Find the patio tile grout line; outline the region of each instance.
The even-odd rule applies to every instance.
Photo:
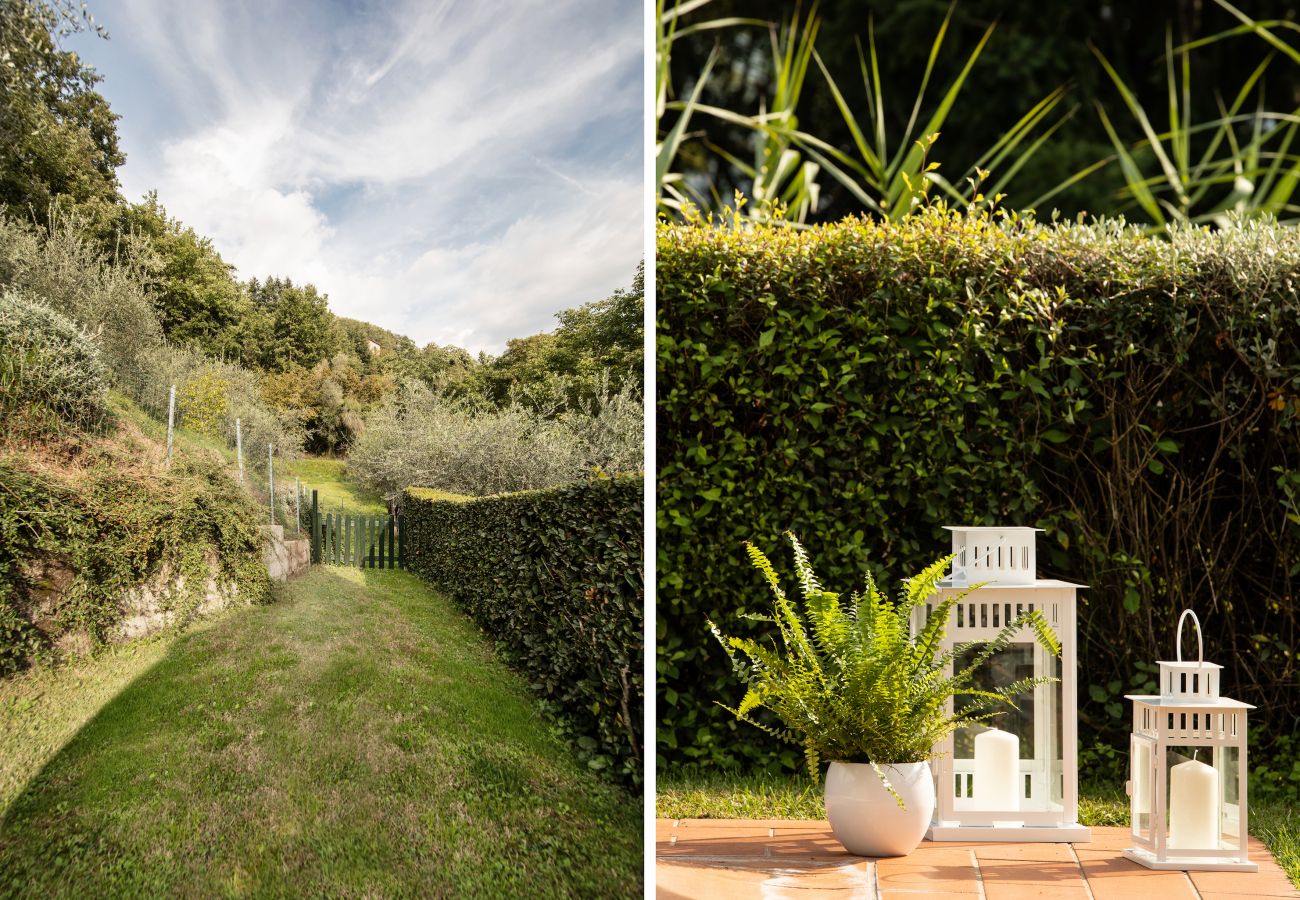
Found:
[[[1091,900],[1095,900],[1095,896],[1092,890],[1088,879],[1087,874],[1082,865],[1081,859],[1078,855],[1074,843],[1067,843],[1070,853],[1075,862],[1084,885],[1084,889],[1087,897]]]
[[[1184,870],[1182,873],[1197,900],[1203,900],[1202,895],[1191,876],[1190,872]]]
[[[987,900],[982,874],[976,852],[972,848],[969,852],[971,863],[974,869],[978,891],[978,896],[983,900]]]

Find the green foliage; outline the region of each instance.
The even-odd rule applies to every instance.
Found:
[[[642,481],[637,477],[593,480],[552,489],[458,501],[407,492],[403,509],[408,568],[433,583],[470,616],[497,645],[502,655],[524,674],[558,728],[589,767],[631,784],[641,783],[643,683],[641,666],[644,594]]]
[[[121,442],[93,441],[80,448],[75,467],[65,472],[51,469],[49,458],[36,465],[33,454],[0,456],[0,636],[0,673],[8,672],[46,654],[60,637],[73,634],[98,646],[109,640],[122,617],[122,594],[161,574],[184,577],[184,585],[164,600],[178,625],[186,624],[202,602],[209,579],[235,586],[244,601],[264,600],[270,585],[262,559],[263,536],[261,514],[217,460],[180,453],[167,471],[154,470],[142,462],[147,450],[125,438]]]
[[[295,285],[290,278],[271,277],[263,281],[251,280],[247,286],[257,320],[249,326],[249,335],[256,354],[244,358],[266,371],[282,372],[298,368],[309,369],[321,361],[329,359],[340,349],[340,335],[334,326],[333,317],[328,308],[328,298],[313,285]]]
[[[642,469],[644,452],[643,408],[640,396],[627,384],[615,392],[604,383],[595,399],[580,406],[547,413],[513,399],[499,406],[454,399],[431,393],[419,383],[408,383],[403,391],[371,415],[365,431],[349,453],[349,471],[375,491],[393,498],[406,486],[435,486],[465,494],[482,495],[542,488],[588,478],[593,472],[633,472]]]
[[[183,426],[201,434],[215,437],[221,434],[229,409],[228,399],[231,386],[226,380],[210,371],[203,371],[186,383],[178,395],[177,402],[183,413],[181,419]]]
[[[93,235],[93,223],[81,212],[59,204],[50,207],[48,225],[38,226],[25,225],[11,219],[0,218],[0,287],[10,287],[28,297],[39,299],[80,326],[97,344],[106,367],[114,375],[132,370],[139,354],[162,343],[155,309],[144,285],[146,275],[135,263],[108,259]]]
[[[36,217],[43,222],[55,198],[61,195],[82,204],[108,204],[117,200],[116,170],[125,160],[115,132],[118,116],[111,111],[107,100],[93,88],[102,78],[73,52],[62,50],[57,41],[66,32],[83,30],[93,23],[68,0],[0,0],[0,211],[25,219]]]
[[[1253,19],[1223,0],[1210,4],[1145,5],[1113,16],[1111,8],[1061,2],[1031,5],[1000,0],[944,4],[854,0],[796,8],[777,0],[660,0],[657,83],[660,136],[657,171],[661,210],[675,215],[686,201],[715,212],[732,205],[753,217],[829,222],[854,212],[898,219],[933,185],[961,203],[1006,192],[1016,208],[1047,210],[1049,201],[1071,216],[1083,211],[1130,214],[1158,227],[1172,220],[1221,222],[1225,213],[1294,215],[1300,156],[1293,152],[1297,121],[1288,77],[1263,79],[1264,70],[1299,61],[1290,6],[1277,0],[1251,4]]]
[[[234,276],[232,267],[223,260],[210,241],[168,214],[155,193],[151,191],[141,202],[122,206],[116,226],[119,233],[132,237],[122,245],[141,266],[146,275],[145,283],[155,305],[163,334],[172,343],[197,349],[214,357],[239,358],[243,355],[242,333],[252,314],[249,300]]]
[[[464,374],[457,383],[443,379],[440,384],[461,397],[482,395],[503,407],[518,399],[548,413],[557,408],[576,406],[596,399],[612,385],[616,391],[622,385],[632,385],[639,392],[643,378],[644,340],[644,266],[639,266],[630,289],[618,289],[610,297],[556,313],[560,326],[554,331],[509,340],[505,352]]]
[[[837,761],[891,765],[929,760],[937,744],[958,729],[989,721],[1017,696],[1053,679],[1029,677],[991,691],[973,687],[976,671],[1024,630],[1055,655],[1061,649],[1040,610],[1029,611],[1008,622],[990,641],[959,644],[942,653],[939,646],[953,609],[974,587],[934,604],[925,624],[912,633],[912,614],[935,595],[952,557],[942,558],[906,581],[896,604],[888,600],[868,574],[865,592],[852,594],[847,601],[821,586],[804,547],[788,532],[803,600],[802,609],[788,598],[769,559],[755,545],[746,543],[747,554],[775,597],[771,613],[747,616],[777,628],[780,645],[744,638],[725,638],[711,622],[710,626],[748,690],[737,708],[722,706],[739,719],[803,749],[809,773],[818,780],[821,762]],[[755,710],[769,709],[785,727],[777,729],[752,718]],[[972,649],[977,652],[964,667],[954,662]]]
[[[107,400],[106,374],[97,349],[71,321],[42,304],[4,290],[0,295],[0,422],[7,433],[21,435],[56,434],[66,426],[77,431],[98,428],[111,418]]]
[[[826,578],[844,581],[889,564],[918,568],[949,543],[944,524],[1031,524],[1041,526],[1039,571],[1091,585],[1080,597],[1081,732],[1109,747],[1122,747],[1128,728],[1122,696],[1152,679],[1145,666],[1169,653],[1178,611],[1196,607],[1214,636],[1206,655],[1225,666],[1224,691],[1270,711],[1260,744],[1290,730],[1297,717],[1300,533],[1300,235],[1269,223],[1245,222],[1216,233],[1176,226],[1161,240],[1116,223],[1045,226],[1027,220],[930,208],[895,226],[855,219],[813,229],[661,226],[658,233],[658,661],[662,757],[676,764],[794,767],[798,758],[772,741],[738,737],[735,722],[706,701],[732,684],[727,660],[697,627],[702,618],[741,638],[763,634],[740,616],[754,611],[741,587],[754,581],[733,550],[746,540],[767,544],[794,528],[827,565]]]

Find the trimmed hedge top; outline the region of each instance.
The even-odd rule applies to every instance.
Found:
[[[427,579],[457,603],[495,641],[501,654],[525,675],[562,732],[592,769],[605,771],[628,784],[640,783],[642,754],[644,569],[643,564],[643,480],[639,476],[597,479],[548,489],[463,499],[426,489],[407,489],[403,511],[408,568]]]
[[[761,609],[764,594],[741,552],[744,539],[771,548],[787,528],[800,535],[830,583],[858,584],[870,568],[883,585],[948,550],[944,524],[1041,525],[1040,572],[1090,584],[1081,614],[1082,733],[1101,736],[1094,764],[1127,734],[1122,694],[1154,686],[1149,664],[1169,651],[1178,610],[1195,607],[1214,637],[1206,653],[1227,666],[1224,690],[1276,713],[1268,728],[1284,733],[1299,716],[1296,592],[1300,561],[1300,233],[1263,222],[1213,232],[1186,227],[1153,239],[1117,222],[1046,226],[1012,215],[966,214],[935,207],[896,224],[856,219],[810,229],[660,225],[657,235],[658,397],[658,658],[662,762],[735,766],[796,765],[795,757],[750,728],[741,734],[714,700],[736,700],[738,684],[704,625],[711,618],[728,634],[754,634],[759,628],[739,615]]]

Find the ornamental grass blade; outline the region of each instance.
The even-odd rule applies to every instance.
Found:
[[[1105,56],[1096,46],[1089,44],[1090,48],[1094,55],[1100,62],[1120,93],[1125,104],[1143,132],[1152,151],[1160,165],[1168,184],[1178,199],[1180,206],[1186,208],[1187,198],[1183,183],[1180,179],[1176,168],[1168,156],[1145,111],[1140,102]],[[1114,130],[1106,119],[1106,131],[1113,134]],[[1119,139],[1112,136],[1112,143],[1116,143]]]
[[[992,23],[985,31],[960,72],[949,87],[936,110],[927,122],[922,132],[922,138],[913,144],[895,168],[887,197],[891,220],[901,218],[899,211],[902,193],[906,189],[910,196],[914,193],[907,185],[907,180],[901,176],[907,175],[914,181],[919,181],[920,170],[927,148],[922,145],[922,141],[932,142],[941,129],[962,88],[972,68],[991,36],[995,27]],[[931,57],[931,66],[942,35],[937,39]],[[922,93],[929,74],[928,70],[922,86]],[[921,96],[918,92],[917,108],[919,108]],[[910,211],[910,202],[902,214]],[[912,132],[909,126],[908,135]]]
[[[672,165],[702,91],[717,60],[720,52],[719,48],[715,45],[692,89],[690,97],[684,104],[677,120],[657,149],[656,162],[656,183],[660,186],[658,194],[662,195],[662,184]]]
[[[1128,187],[1137,202],[1156,224],[1164,226],[1165,219],[1155,199],[1142,176],[1140,169],[1118,135],[1103,107],[1098,102],[1096,106],[1099,116],[1116,152],[1115,158],[1118,159]]]

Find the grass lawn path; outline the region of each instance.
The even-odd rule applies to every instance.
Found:
[[[0,896],[159,896],[517,897],[641,895],[641,802],[579,768],[563,745],[550,734],[520,678],[500,664],[470,623],[414,576],[400,572],[314,567],[310,574],[288,585],[273,605],[231,612],[145,656],[144,671],[92,717],[9,805],[0,824]],[[0,725],[6,728],[36,701],[0,696]],[[77,667],[50,676],[87,678]]]

